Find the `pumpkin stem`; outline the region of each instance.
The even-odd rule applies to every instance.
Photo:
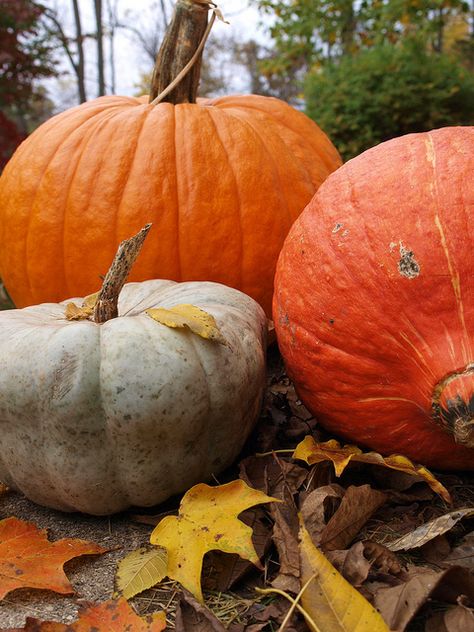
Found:
[[[151,223],[144,226],[137,234],[130,238],[121,242],[113,261],[104,279],[102,286],[95,303],[92,320],[97,323],[103,323],[118,316],[118,301],[119,295],[134,263],[140,251],[144,241],[151,227]]]
[[[157,56],[151,84],[149,102],[155,104],[164,101],[174,104],[196,102],[201,68],[202,54],[205,42],[215,19],[215,12],[208,25],[208,11],[216,8],[214,4],[207,0],[177,0],[172,20],[168,28]]]
[[[447,431],[451,433],[456,442],[474,449],[474,362],[446,376],[438,383],[433,392],[432,405],[433,419]]]

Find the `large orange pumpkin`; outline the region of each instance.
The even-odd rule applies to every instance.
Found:
[[[182,103],[148,103],[146,99],[113,96],[98,98],[50,119],[19,147],[0,178],[0,274],[17,307],[93,292],[101,285],[97,270],[105,272],[119,242],[149,221],[155,227],[130,278],[136,281],[154,278],[219,281],[251,295],[270,313],[274,271],[278,255],[289,228],[325,178],[341,164],[340,157],[328,138],[309,118],[277,99],[252,95]],[[181,34],[160,61],[166,66],[180,56],[173,47],[189,43],[190,37]],[[191,97],[186,93],[183,98],[193,101],[198,84],[195,76]],[[192,3],[181,3],[178,8],[186,14]],[[200,1],[194,7],[200,20],[203,12]]]
[[[365,445],[383,453],[401,453],[419,462],[445,469],[474,469],[474,192],[474,127],[459,127],[402,137],[382,144],[353,159],[328,178],[292,228],[279,259],[275,283],[274,316],[279,344],[290,374],[302,399],[328,429],[348,440]]]

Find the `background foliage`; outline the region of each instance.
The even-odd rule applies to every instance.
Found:
[[[36,82],[40,78],[51,76],[55,74],[52,45],[42,30],[41,21],[45,9],[43,5],[27,0],[2,0],[0,11],[0,169],[2,168],[12,151],[34,126],[42,119],[49,115],[48,102],[45,92]]]
[[[429,52],[421,40],[407,40],[394,45],[383,43],[330,63],[308,75],[305,90],[307,113],[323,127],[346,159],[353,157],[378,143],[403,134],[425,131],[448,125],[468,125],[474,123],[474,76],[451,54]]]

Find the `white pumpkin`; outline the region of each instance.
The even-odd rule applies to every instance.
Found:
[[[69,321],[64,316],[66,303],[40,305],[0,313],[0,480],[40,504],[57,509],[103,515],[122,510],[132,505],[151,506],[220,472],[236,458],[259,415],[264,390],[266,321],[264,313],[255,301],[240,292],[216,283],[156,281],[125,284],[119,298],[119,316],[99,325],[89,320]],[[146,308],[169,307],[184,303],[196,305],[213,316],[228,345],[206,340],[186,329],[173,329],[154,321],[145,312]],[[79,306],[83,299],[70,299]]]

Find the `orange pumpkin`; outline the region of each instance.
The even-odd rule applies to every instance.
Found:
[[[341,164],[339,154],[324,133],[309,118],[277,99],[252,95],[220,98],[190,103],[148,103],[146,99],[115,96],[101,97],[58,115],[40,127],[20,146],[0,178],[0,274],[17,307],[94,292],[100,285],[98,271],[105,273],[119,242],[149,221],[155,228],[130,279],[137,281],[153,278],[217,281],[239,289],[256,299],[270,315],[273,280],[277,257],[289,228],[325,178]]]
[[[400,453],[431,467],[474,470],[474,268],[472,214],[474,207],[474,188],[472,181],[474,127],[455,127],[401,137],[381,144],[348,162],[327,180],[293,226],[281,252],[275,282],[274,315],[278,341],[289,373],[303,401],[325,427],[347,440],[370,447],[384,454]]]

